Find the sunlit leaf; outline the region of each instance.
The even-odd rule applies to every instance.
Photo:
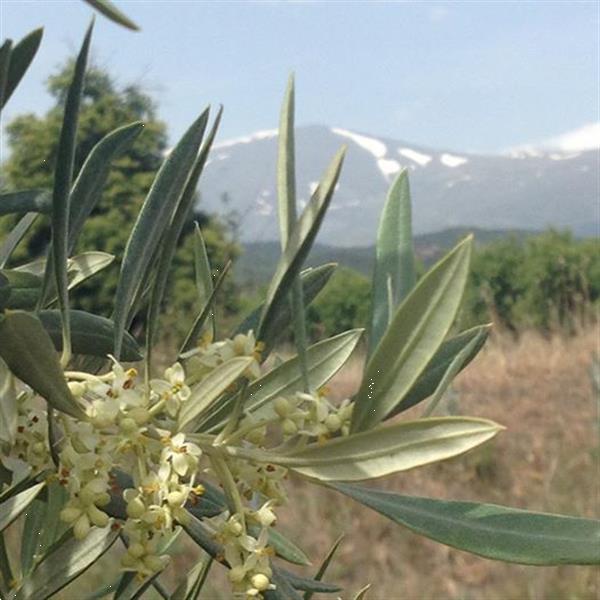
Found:
[[[235,357],[225,362],[214,369],[192,389],[191,396],[182,405],[179,416],[178,427],[180,431],[192,431],[195,423],[217,398],[231,385],[238,379],[254,360],[252,357]]]
[[[17,411],[16,392],[13,377],[5,362],[0,359],[0,440],[12,445],[14,443],[17,427]]]
[[[453,457],[463,453],[491,439],[503,428],[489,420],[463,417],[445,417],[402,422],[368,431],[323,442],[312,443],[299,450],[279,454],[235,447],[226,448],[231,455],[250,460],[282,465],[308,477],[323,481],[352,481],[376,478]]]
[[[194,600],[198,599],[203,586],[213,561],[210,556],[207,556],[193,566],[186,574],[171,596],[171,600]]]
[[[0,532],[10,525],[33,501],[45,485],[43,482],[28,488],[4,501],[0,505]]]
[[[329,205],[339,177],[345,153],[344,147],[335,156],[309,202],[304,210],[292,232],[267,292],[263,311],[257,333],[258,339],[269,338],[272,334],[273,318],[281,309],[281,305],[287,302],[292,283],[300,271],[303,263],[311,248]]]
[[[532,565],[587,564],[600,564],[600,521],[576,517],[533,512],[490,504],[472,502],[452,501],[420,497],[405,496],[353,485],[336,484],[332,487],[417,533],[458,549],[492,559]]]
[[[249,384],[247,391],[247,399],[244,407],[247,412],[252,412],[257,418],[267,418],[274,414],[270,404],[276,397],[288,395],[302,390],[302,381],[298,358],[295,356]],[[364,330],[351,330],[314,344],[307,349],[307,360],[311,382],[317,388],[323,386],[346,362],[356,347]],[[227,419],[235,401],[235,397],[229,397],[224,402],[215,404],[214,410],[210,411],[206,419],[200,423],[203,431],[213,430],[224,424]]]
[[[169,225],[171,217],[178,203],[196,159],[199,147],[206,123],[206,116],[204,112],[190,127],[162,164],[136,220],[125,249],[116,293],[114,315],[115,326],[114,354],[118,359],[121,351],[122,340],[127,323],[130,309],[138,290],[145,286],[148,268],[163,235]]]
[[[199,224],[195,221],[194,240],[193,248],[194,254],[194,265],[195,281],[199,299],[202,306],[206,306],[209,298],[212,296],[213,290],[212,271],[204,239]],[[215,340],[216,328],[214,313],[209,316],[213,338]]]
[[[304,306],[308,306],[325,286],[338,266],[334,263],[328,263],[320,266],[307,268],[301,272],[303,299]],[[292,320],[292,311],[289,303],[281,303],[279,310],[272,315],[272,324],[269,328],[269,335],[261,337],[260,341],[265,344],[265,356],[275,344],[278,339],[285,335]],[[237,327],[235,333],[246,333],[251,330],[257,332],[261,315],[264,309],[263,303],[245,318],[243,322]]]
[[[25,580],[16,595],[16,600],[45,600],[51,597],[80,575],[93,564],[110,548],[117,538],[118,534],[109,527],[103,528],[93,527],[84,540],[77,540],[71,536],[65,542],[56,546],[53,550],[39,565],[29,578]]]
[[[402,400],[421,374],[444,340],[456,316],[465,286],[470,258],[472,237],[468,237],[430,270],[421,280],[397,310],[392,323],[378,345],[367,365],[354,410],[351,431],[363,431],[373,427],[388,416]]]
[[[481,325],[465,331],[445,341],[434,355],[420,376],[407,393],[402,401],[393,409],[388,418],[406,410],[419,403],[433,394],[453,361],[473,340],[477,341],[465,358],[461,368],[465,368],[475,357],[483,346],[491,329],[491,325]]]
[[[375,249],[376,255],[373,275],[371,328],[369,338],[369,348],[374,349],[386,331],[396,307],[413,289],[416,281],[415,268],[415,259],[412,235],[411,203],[407,169],[403,169],[393,183],[390,189],[380,218]],[[391,288],[391,306],[389,302],[388,284]]]

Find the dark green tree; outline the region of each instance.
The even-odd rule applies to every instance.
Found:
[[[106,70],[93,66],[87,71],[80,115],[75,173],[79,170],[94,145],[115,128],[136,121],[144,122],[144,129],[125,153],[115,161],[99,203],[82,231],[76,252],[84,250],[100,250],[122,257],[126,242],[135,218],[168,149],[166,127],[158,118],[155,102],[137,85],[120,87]],[[6,127],[8,158],[2,166],[2,184],[9,189],[51,188],[62,116],[67,89],[72,76],[73,63],[69,62],[48,79],[47,88],[56,103],[45,115],[23,114],[13,119]],[[205,234],[209,256],[215,271],[222,269],[227,260],[236,258],[238,250],[224,224],[216,218],[198,212],[190,221],[186,234],[192,231],[191,222],[198,219]],[[172,310],[177,313],[194,311],[193,260],[192,246],[183,235],[173,268],[171,291],[177,290],[177,304]],[[113,263],[101,278],[91,280],[77,292],[75,300],[82,308],[101,314],[111,313],[119,266]],[[17,261],[39,257],[45,250],[49,241],[48,223],[39,218],[39,223],[28,236],[15,256]],[[235,291],[232,283],[228,283],[223,296],[227,298],[226,308],[229,312],[235,308]],[[5,218],[4,235],[12,224]],[[167,299],[172,301],[176,296],[172,292]]]

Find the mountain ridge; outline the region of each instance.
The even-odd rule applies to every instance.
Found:
[[[392,178],[403,168],[408,168],[412,190],[414,230],[418,235],[455,227],[469,226],[487,229],[518,229],[541,230],[549,227],[568,228],[578,235],[594,235],[598,230],[598,153],[594,150],[564,153],[554,150],[517,152],[512,155],[485,155],[433,149],[391,138],[375,137],[342,128],[312,125],[296,128],[296,151],[298,200],[301,207],[305,204],[333,154],[344,142],[349,148],[338,187],[318,239],[320,243],[336,246],[368,246],[374,242],[380,212]],[[210,155],[200,188],[202,210],[223,214],[235,212],[240,220],[239,236],[243,242],[275,240],[278,234],[275,184],[276,178],[277,130],[265,130],[218,143]],[[220,201],[225,194],[228,202]]]

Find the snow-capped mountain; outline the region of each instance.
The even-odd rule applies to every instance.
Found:
[[[319,236],[319,242],[341,246],[371,245],[374,240],[379,216],[391,179],[404,167],[409,168],[412,193],[414,229],[416,233],[432,232],[452,227],[464,226],[494,229],[542,229],[549,226],[572,229],[577,235],[595,235],[598,227],[599,179],[599,154],[597,150],[517,149],[507,155],[487,156],[436,150],[392,139],[371,137],[345,129],[306,125],[296,130],[296,154],[298,199],[301,206],[305,204],[334,153],[343,144],[349,146],[339,185]],[[216,144],[202,178],[200,209],[220,213],[236,210],[240,218],[240,234],[243,241],[265,241],[277,239],[276,166],[277,130],[267,130]]]

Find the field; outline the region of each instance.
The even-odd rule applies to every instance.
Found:
[[[526,508],[597,517],[600,496],[598,426],[598,400],[593,390],[590,369],[593,353],[598,351],[598,330],[590,329],[570,338],[557,336],[548,339],[532,333],[522,335],[520,340],[496,335],[473,364],[457,379],[446,405],[453,412],[488,417],[508,427],[494,442],[463,457],[376,482],[377,486],[407,494],[486,501]],[[290,492],[301,512],[283,512],[278,526],[300,544],[317,564],[339,534],[346,535],[327,578],[344,586],[343,599],[349,598],[367,583],[373,584],[367,596],[371,600],[512,600],[594,600],[600,592],[600,571],[591,567],[538,568],[504,564],[481,559],[420,538],[347,499],[295,479],[290,482]],[[362,362],[357,358],[339,373],[331,388],[341,395],[351,394],[358,382]],[[194,558],[192,547],[182,544],[165,580],[171,585],[190,567]],[[102,569],[100,564],[90,574],[63,592],[62,599],[78,600],[83,590],[100,586]],[[206,589],[201,598],[228,599],[221,568],[214,566],[212,586]]]

